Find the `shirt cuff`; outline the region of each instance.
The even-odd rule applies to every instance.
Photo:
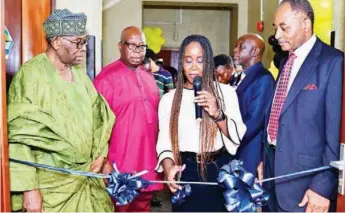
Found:
[[[173,154],[171,150],[165,150],[161,152],[158,156],[158,161],[156,166],[155,169],[156,172],[161,173],[164,171],[163,168],[162,164],[161,164],[164,159],[169,158],[174,161],[174,159]]]

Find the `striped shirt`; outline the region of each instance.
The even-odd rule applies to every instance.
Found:
[[[153,72],[153,74],[160,92],[160,97],[161,97],[171,89],[174,89],[174,86],[172,77],[170,73],[162,68],[160,68],[159,71],[155,72]]]

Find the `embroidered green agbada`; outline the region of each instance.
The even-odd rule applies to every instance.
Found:
[[[59,167],[84,171],[89,171],[92,162],[99,156],[107,156],[108,142],[115,119],[114,115],[102,96],[98,95],[91,82],[85,74],[85,69],[78,67],[72,67],[75,82],[71,83],[62,80],[45,53],[37,56],[22,66],[12,81],[8,94],[8,132],[10,156],[12,158]],[[22,210],[22,195],[24,191],[38,188],[42,192],[44,211],[82,212],[110,212],[114,210],[111,200],[105,190],[105,185],[101,179],[70,175],[23,165],[11,162],[10,167],[10,180],[13,210]]]

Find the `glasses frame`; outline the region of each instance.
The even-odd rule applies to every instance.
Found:
[[[63,38],[65,40],[66,40],[72,43],[76,44],[77,49],[82,49],[82,47],[88,45],[88,38],[89,38],[87,35],[86,37],[82,39],[79,41],[75,41],[68,39],[64,37],[60,37]]]
[[[145,44],[146,45],[136,45],[136,44],[125,41],[121,41],[121,43],[127,45],[128,49],[132,51],[140,50],[138,51],[143,52],[149,47]]]

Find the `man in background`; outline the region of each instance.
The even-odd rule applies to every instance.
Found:
[[[177,69],[171,66],[164,66],[164,69],[168,71],[171,75],[173,80],[174,86],[175,87],[176,87],[177,79],[177,73],[178,73]]]
[[[159,61],[156,55],[151,49],[147,49],[146,53],[145,58],[147,58],[149,62],[151,72],[153,73],[155,79],[160,92],[160,97],[164,96],[162,95],[168,92],[172,89],[174,89],[174,85],[173,80],[171,74],[167,71],[163,69],[163,65],[162,61]]]
[[[159,91],[152,73],[141,66],[143,62],[147,46],[145,37],[142,31],[136,27],[132,26],[124,29],[121,34],[121,39],[118,44],[118,48],[120,52],[120,59],[106,66],[95,78],[94,84],[98,92],[102,94],[109,104],[117,118],[109,145],[108,162],[115,162],[120,172],[132,173],[147,170],[150,171],[142,177],[148,180],[160,180],[160,176],[154,170],[157,163],[156,146],[158,134],[158,117]],[[150,211],[151,207],[152,192],[163,188],[162,184],[152,184],[147,188],[142,190],[136,199],[130,204],[123,206],[116,206],[116,211],[125,212],[129,211],[140,212],[145,212]],[[111,170],[114,168],[105,168],[105,170]]]
[[[253,174],[256,174],[258,166],[262,160],[263,141],[265,117],[263,112],[267,109],[271,97],[273,92],[275,82],[272,75],[262,64],[262,57],[265,50],[265,44],[263,39],[259,35],[253,34],[247,34],[240,37],[237,41],[233,52],[234,52],[233,58],[236,66],[241,66],[243,70],[238,77],[241,78],[234,81],[236,84],[236,90],[238,97],[242,118],[247,128],[247,130],[242,140],[239,148],[236,154],[236,158],[242,160],[244,168]]]

